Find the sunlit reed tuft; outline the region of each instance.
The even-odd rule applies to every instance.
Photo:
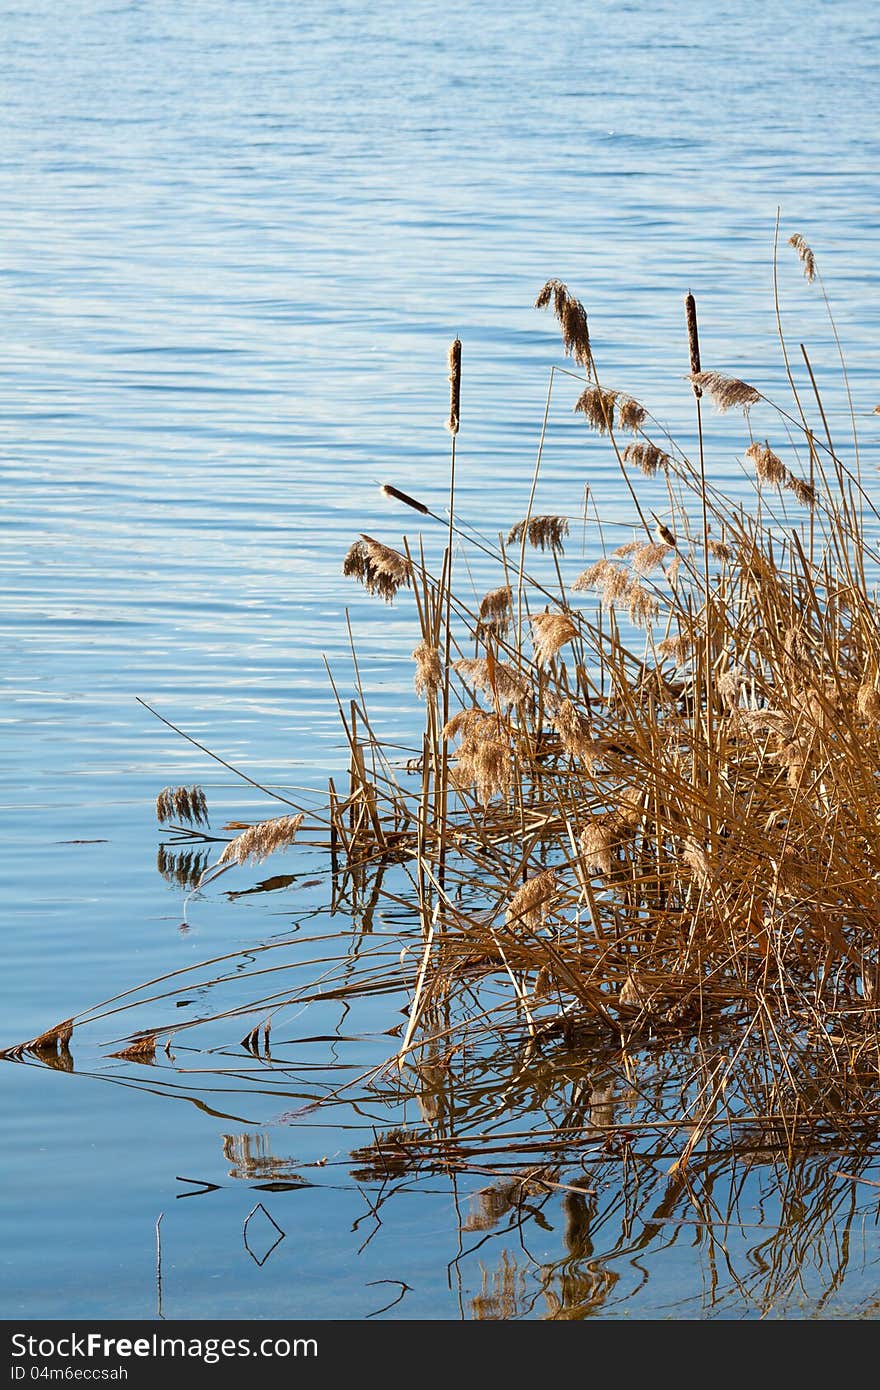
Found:
[[[671,463],[669,456],[652,443],[645,441],[627,443],[623,451],[622,456],[624,463],[637,467],[646,476],[653,477],[661,468],[665,473],[669,470]]]
[[[795,233],[789,239],[789,244],[794,248],[803,267],[805,277],[810,283],[814,280],[816,273],[814,253],[801,234]]]
[[[691,381],[707,392],[720,414],[736,406],[747,409],[761,400],[761,395],[754,387],[739,379],[726,377],[716,371],[702,371],[691,376]]]
[[[557,279],[550,279],[543,286],[535,301],[535,308],[546,308],[552,301],[554,311],[561,328],[565,354],[572,357],[575,362],[590,371],[592,367],[592,357],[586,312],[580,302],[570,294],[566,285]]]
[[[305,815],[301,812],[296,814],[274,818],[250,827],[235,838],[227,843],[219,857],[218,864],[243,864],[260,862],[276,851],[288,848],[294,841]]]
[[[534,930],[542,925],[549,908],[557,894],[557,882],[554,870],[548,869],[526,880],[510,900],[506,912],[506,924],[515,926],[520,923]]]
[[[602,435],[614,428],[614,416],[617,393],[611,390],[605,390],[592,383],[583,389],[574,406],[574,411],[583,414],[591,426]]]
[[[569,523],[566,517],[558,515],[540,515],[518,522],[511,527],[507,536],[507,544],[521,543],[524,530],[529,544],[534,548],[562,554],[564,550],[564,539],[569,533]]]
[[[578,628],[571,618],[563,613],[546,612],[532,617],[532,636],[536,659],[541,664],[545,664],[553,658],[564,645],[578,637]]]
[[[524,700],[529,694],[530,686],[526,678],[510,665],[485,658],[463,658],[454,662],[453,666],[457,673],[469,684],[493,700],[499,705],[514,705]]]
[[[753,462],[756,475],[759,481],[778,486],[784,485],[788,479],[788,471],[780,458],[770,449],[769,445],[765,440],[764,444],[753,442],[745,451],[745,457]]]
[[[414,686],[417,694],[430,699],[436,695],[442,684],[442,669],[438,647],[422,639],[411,653],[416,664],[414,679]]]

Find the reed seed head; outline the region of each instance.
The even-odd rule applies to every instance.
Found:
[[[438,647],[421,640],[412,652],[412,656],[416,663],[414,686],[417,694],[431,700],[436,695],[442,684],[442,670]]]
[[[525,519],[512,526],[507,537],[507,544],[521,543],[524,532],[529,543],[533,548],[545,550],[560,554],[564,553],[564,539],[569,533],[569,522],[565,516],[555,515],[540,515]]]
[[[557,894],[556,875],[554,869],[547,869],[525,881],[511,899],[506,911],[506,921],[509,926],[521,924],[536,931],[542,924],[551,905]]]
[[[815,260],[813,252],[801,234],[795,233],[789,239],[789,243],[795,250],[802,265],[805,277],[810,283],[814,280],[816,272]]]
[[[493,700],[497,706],[518,704],[525,700],[529,692],[529,683],[513,666],[485,658],[467,658],[454,661],[453,667],[465,681]]]
[[[649,441],[640,441],[627,444],[622,455],[624,463],[638,468],[645,476],[652,477],[661,469],[665,472],[669,470],[671,463],[670,457]]]
[[[874,722],[880,722],[880,695],[873,681],[868,680],[862,683],[857,691],[856,704],[857,712],[864,718]]]
[[[691,375],[691,382],[707,392],[720,414],[737,405],[746,410],[752,405],[760,401],[761,395],[754,387],[739,379],[726,377],[716,371],[701,371]]]
[[[393,600],[399,589],[411,581],[411,568],[407,558],[369,536],[363,535],[349,547],[343,563],[343,574],[358,579],[370,594],[377,594],[390,604]]]
[[[628,396],[619,396],[616,403],[618,427],[632,433],[638,433],[645,421],[647,414],[646,408],[633,398]]]
[[[579,635],[578,627],[567,614],[546,612],[535,616],[531,619],[532,625],[532,637],[536,659],[541,664],[545,664],[555,656],[563,645],[571,641]]]
[[[158,822],[162,823],[175,818],[193,825],[208,825],[207,803],[203,789],[199,785],[166,787],[159,793],[156,803],[156,814]]]
[[[592,361],[587,316],[582,304],[570,294],[566,285],[557,279],[551,279],[544,284],[535,301],[535,308],[546,308],[552,300],[554,311],[561,328],[565,355],[572,357],[575,362],[590,371],[592,367]]]
[[[217,864],[240,864],[261,862],[275,851],[288,848],[293,843],[304,818],[304,813],[274,818],[250,827],[225,845]]]
[[[745,451],[745,457],[753,461],[757,478],[762,482],[777,486],[781,486],[787,483],[789,476],[788,471],[779,457],[770,448],[766,440],[763,444],[754,441]]]
[[[591,384],[584,388],[574,406],[574,411],[582,413],[590,424],[598,433],[603,434],[613,429],[614,423],[615,402],[618,394],[612,390],[604,390],[597,385]]]

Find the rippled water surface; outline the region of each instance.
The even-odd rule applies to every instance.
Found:
[[[156,793],[170,783],[202,784],[216,825],[264,816],[273,803],[157,720],[136,696],[252,778],[315,806],[348,762],[325,658],[346,701],[354,690],[346,608],[377,732],[406,744],[419,726],[409,659],[416,627],[407,602],[386,609],[341,574],[342,555],[361,531],[395,542],[418,529],[378,489],[390,480],[442,513],[448,484],[446,348],[458,333],[464,357],[458,503],[462,517],[493,537],[525,512],[551,367],[565,364],[553,319],[531,308],[542,282],[558,275],[585,301],[603,377],[640,397],[686,443],[693,428],[681,296],[691,288],[700,308],[704,362],[781,392],[785,381],[773,312],[771,268],[776,214],[813,244],[831,300],[866,441],[876,440],[876,211],[878,35],[868,7],[850,0],[784,0],[775,6],[635,4],[285,3],[10,3],[4,5],[0,69],[2,727],[3,1047],[142,982],[206,959],[280,943],[284,962],[309,959],[308,935],[352,927],[351,903],[327,920],[330,893],[322,854],[307,847],[223,882],[184,911],[181,885],[157,871]],[[74,1038],[74,1074],[38,1065],[3,1065],[3,1315],[66,1316],[175,1317],[365,1317],[407,1290],[389,1317],[547,1316],[573,1239],[556,1200],[522,1243],[514,1230],[480,1246],[460,1209],[471,1197],[437,1174],[370,1217],[376,1190],[353,1177],[349,1154],[388,1123],[388,1108],[295,1114],[310,1084],[324,1089],[383,1060],[372,1034],[399,1022],[398,1001],[318,1003],[285,1020],[289,1089],[241,1050],[220,1077],[194,1049],[190,1088],[182,1049],[172,1074],[108,1056],[129,1025],[110,1016]],[[643,1270],[628,1243],[581,1297],[586,1316],[754,1316],[767,1309],[733,1280],[722,1293],[686,1202]],[[577,515],[586,488],[610,520],[629,518],[612,452],[574,416],[565,389],[552,399],[537,509]],[[775,1308],[792,1316],[865,1312],[877,1294],[877,1246],[871,1202],[852,1213],[847,1274],[827,1301],[820,1277]],[[842,407],[836,351],[822,302],[786,246],[780,270],[786,328],[810,342],[819,376]],[[244,1220],[261,1200],[286,1237],[261,1264],[243,1240]],[[716,477],[737,487],[736,448],[722,431],[711,462]],[[736,1241],[750,1250],[749,1223],[782,1221],[754,1193]],[[227,1064],[252,1021],[236,1019],[213,1042]],[[367,943],[393,946],[398,923],[383,913]],[[156,1222],[162,1213],[163,1284],[156,1288]]]

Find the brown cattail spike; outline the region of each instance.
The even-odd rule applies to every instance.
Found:
[[[396,500],[424,515],[430,515],[429,508],[409,495],[390,484],[387,483],[382,485],[382,493],[387,496]]]
[[[701,367],[695,298],[689,291],[685,298],[685,309],[689,344],[690,370],[694,394],[699,399],[702,395],[702,390],[699,384],[693,381],[693,377],[701,372]]]
[[[448,427],[453,436],[458,433],[460,417],[461,356],[461,341],[457,336],[449,350],[450,411]]]

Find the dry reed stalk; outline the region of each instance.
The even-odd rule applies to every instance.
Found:
[[[557,279],[549,279],[536,297],[534,308],[545,309],[552,301],[554,312],[561,328],[565,355],[572,357],[575,362],[589,372],[592,368],[592,357],[586,313],[581,303],[570,294],[566,285]]]
[[[544,550],[548,549],[557,554],[562,554],[564,550],[564,539],[569,533],[569,523],[567,517],[556,515],[541,515],[522,520],[510,528],[507,537],[507,544],[521,543],[524,533],[533,548]]]
[[[416,663],[414,685],[416,693],[428,699],[433,699],[441,688],[443,679],[439,647],[422,639],[413,651],[412,656]]]
[[[450,371],[449,379],[450,383],[450,412],[447,426],[451,434],[456,435],[459,429],[460,417],[461,359],[461,353],[462,345],[460,339],[456,337],[449,349],[448,359]]]
[[[274,852],[285,849],[292,845],[304,818],[304,812],[291,816],[284,816],[271,819],[253,826],[226,844],[218,860],[218,865],[256,863],[263,861]]]
[[[789,237],[789,243],[795,250],[801,263],[805,277],[810,283],[814,280],[816,273],[815,260],[813,252],[801,234],[796,233]]]
[[[542,665],[550,661],[564,645],[578,637],[579,630],[576,624],[564,613],[555,613],[547,612],[532,617],[532,637],[536,660]]]
[[[623,462],[638,468],[643,475],[653,478],[659,470],[669,472],[671,465],[670,457],[650,441],[629,442],[624,449],[622,455]]]
[[[618,393],[612,390],[604,390],[596,384],[589,384],[580,394],[573,408],[575,412],[582,413],[590,425],[600,434],[604,434],[613,429],[614,425],[615,404]]]
[[[190,786],[170,786],[163,789],[158,795],[156,802],[156,816],[159,823],[165,822],[175,817],[180,820],[196,825],[208,825],[207,803],[203,789],[197,785]]]
[[[508,925],[522,924],[533,930],[539,929],[543,923],[550,906],[557,895],[557,883],[555,871],[549,868],[526,880],[511,899],[506,910],[506,921]]]
[[[739,379],[726,377],[716,371],[702,371],[691,376],[691,383],[706,391],[714,403],[719,414],[738,406],[746,409],[760,401],[761,395],[754,387]]]

